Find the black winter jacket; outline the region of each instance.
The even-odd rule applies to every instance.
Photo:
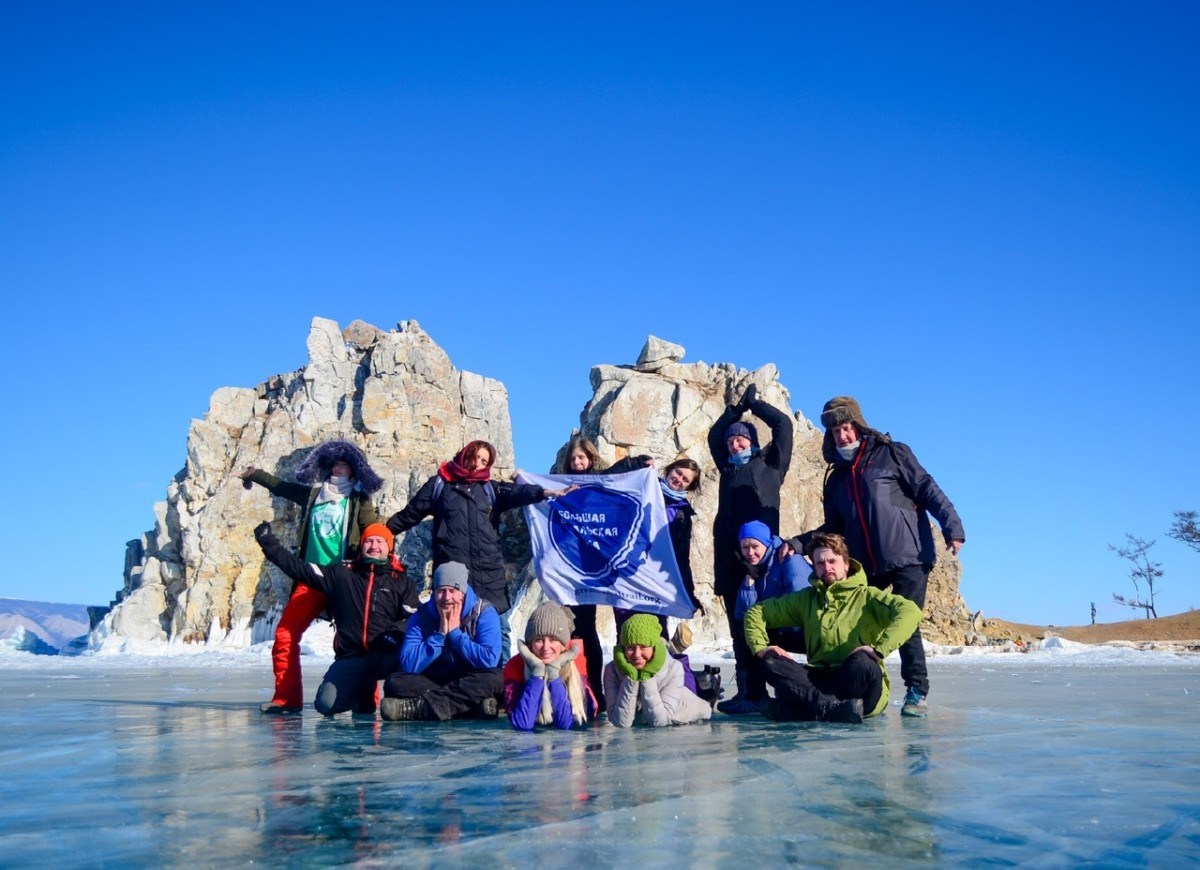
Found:
[[[304,561],[285,548],[272,533],[267,532],[258,539],[265,557],[290,577],[324,593],[336,627],[335,656],[340,659],[369,653],[381,633],[394,632],[397,643],[402,641],[408,620],[419,606],[418,590],[398,562],[378,566],[362,561],[322,566]]]
[[[713,523],[714,557],[714,590],[719,596],[736,593],[745,575],[738,551],[738,532],[742,525],[753,520],[763,521],[776,536],[780,530],[780,490],[790,465],[793,446],[793,425],[789,416],[761,399],[752,403],[748,410],[769,425],[773,436],[770,445],[741,466],[731,465],[725,434],[730,425],[739,420],[744,412],[738,406],[730,406],[711,428],[708,437],[710,451],[720,474],[717,513]]]
[[[669,524],[668,529],[684,586],[694,607],[700,607],[695,591],[694,580],[690,559],[693,518],[697,513],[690,503],[683,503],[679,508],[675,516]]]
[[[947,544],[953,540],[966,541],[963,525],[952,503],[906,445],[881,434],[864,434],[860,449],[852,461],[836,459],[824,486],[825,524],[797,539],[806,549],[813,533],[820,531],[835,532],[845,536],[851,557],[862,563],[871,579],[891,571],[915,565],[933,566],[936,556],[929,516],[930,512],[940,525]]]
[[[540,486],[492,481],[490,485],[495,496],[495,505],[490,502],[487,484],[440,481],[436,474],[422,486],[403,509],[390,517],[385,525],[396,535],[415,526],[428,516],[433,518],[432,560],[434,567],[447,562],[460,562],[468,567],[470,584],[475,592],[490,602],[500,614],[506,612],[510,605],[498,528],[500,515],[505,511],[545,500],[545,490]]]

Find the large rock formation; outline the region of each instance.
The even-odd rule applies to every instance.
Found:
[[[262,519],[272,520],[283,539],[294,537],[301,510],[257,487],[247,492],[234,473],[251,464],[288,478],[310,448],[325,440],[341,437],[360,445],[386,484],[375,498],[383,516],[399,509],[436,468],[468,440],[482,437],[499,448],[496,476],[507,477],[515,467],[505,387],[499,382],[453,368],[446,354],[411,320],[388,333],[357,321],[341,332],[334,322],[316,318],[308,336],[309,364],[298,371],[272,377],[254,389],[222,388],[213,395],[207,415],[191,424],[186,465],[168,486],[167,500],[155,505],[156,527],[128,546],[124,584],[115,607],[92,633],[93,646],[108,636],[153,641],[202,642],[240,646],[269,639],[291,582],[263,560],[251,531]],[[711,589],[711,522],[716,513],[717,473],[707,449],[707,432],[726,406],[754,382],[761,398],[782,409],[789,408],[789,396],[772,364],[751,373],[728,364],[682,363],[684,348],[651,337],[634,366],[599,365],[590,372],[594,394],[581,413],[580,427],[610,463],[626,455],[651,454],[662,464],[688,454],[704,468],[691,554],[699,597],[708,613],[692,622],[698,642],[728,643],[725,621]],[[792,535],[821,522],[820,491],[824,472],[820,431],[795,412],[795,449],[782,497],[782,532]],[[970,628],[970,617],[958,593],[959,563],[943,556],[931,580],[925,631],[930,640],[959,643]],[[505,526],[510,575],[530,590],[514,614],[514,633],[519,636],[526,614],[541,597],[527,559],[527,539],[519,516],[511,516]],[[400,538],[399,553],[411,572],[428,571],[429,523]],[[769,430],[757,422],[764,442]]]
[[[404,505],[412,493],[469,439],[484,438],[498,447],[497,475],[511,475],[513,454],[506,390],[500,382],[454,368],[444,351],[412,320],[387,333],[357,321],[342,331],[333,321],[315,318],[308,339],[309,363],[299,371],[272,377],[254,389],[224,388],[216,390],[205,418],[193,421],[188,435],[187,464],[168,486],[167,500],[155,505],[156,527],[128,546],[124,587],[116,606],[93,633],[95,643],[110,635],[143,640],[224,643],[240,646],[270,637],[290,581],[264,562],[251,530],[264,519],[273,521],[282,540],[294,539],[301,509],[257,487],[247,491],[234,473],[251,464],[288,478],[310,448],[327,439],[342,438],[358,444],[386,484],[374,498],[384,516]],[[411,572],[425,564],[429,538],[428,522],[401,539],[401,557]]]
[[[685,348],[651,336],[634,366],[598,365],[590,373],[594,394],[581,413],[579,431],[595,442],[603,458],[610,463],[629,455],[649,454],[657,459],[659,467],[684,455],[696,460],[704,470],[701,491],[691,499],[699,514],[693,531],[692,560],[698,596],[707,613],[692,623],[698,641],[729,641],[724,615],[712,592],[712,548],[711,525],[717,509],[718,473],[708,449],[707,432],[729,403],[736,401],[750,384],[755,384],[760,398],[792,414],[794,426],[794,453],[781,495],[781,532],[786,536],[809,530],[822,522],[821,491],[826,464],[821,456],[822,431],[790,408],[788,391],[779,381],[776,366],[769,364],[751,373],[728,364],[681,363]],[[958,592],[961,565],[939,548],[939,560],[931,577],[923,634],[934,642],[961,643],[971,619]],[[760,421],[754,421],[764,444],[769,440],[769,429]]]

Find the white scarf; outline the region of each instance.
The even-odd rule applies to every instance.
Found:
[[[315,503],[320,504],[339,501],[349,496],[353,489],[354,485],[352,477],[338,477],[332,476],[322,484]]]

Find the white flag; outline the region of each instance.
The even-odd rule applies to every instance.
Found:
[[[662,493],[653,470],[648,468],[622,474],[562,475],[544,476],[521,472],[517,481],[557,490],[576,483],[580,488],[558,499],[551,499],[525,507],[531,538],[535,569],[547,596],[559,604],[606,605],[648,613],[687,618],[693,616],[693,606],[685,589],[670,538]]]

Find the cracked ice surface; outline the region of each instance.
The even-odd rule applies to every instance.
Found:
[[[901,866],[993,863],[1044,866],[1177,866],[1200,859],[1200,745],[1195,730],[1200,698],[1200,657],[1130,652],[931,657],[931,713],[926,720],[903,719],[896,708],[863,726],[772,723],[760,718],[715,716],[712,723],[659,730],[619,730],[603,724],[578,732],[514,733],[504,721],[437,724],[324,720],[312,711],[286,719],[260,716],[270,671],[260,654],[176,658],[4,656],[0,688],[0,855],[7,866],[329,866],[633,866],[859,865],[882,861]],[[325,662],[305,661],[310,694]],[[894,687],[900,685],[897,663],[889,662]]]

